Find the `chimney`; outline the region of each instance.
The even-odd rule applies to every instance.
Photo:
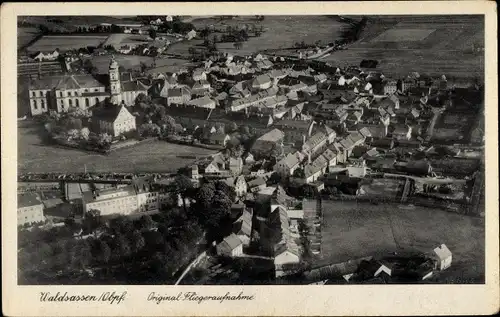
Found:
[[[310,152],[307,152],[308,160],[308,164],[311,164],[312,163],[311,156]]]

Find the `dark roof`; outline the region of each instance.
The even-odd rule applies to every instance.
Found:
[[[33,206],[37,205],[41,205],[42,203],[38,194],[34,193],[26,193],[24,194],[18,195],[18,208]]]
[[[136,81],[130,81],[128,82],[122,82],[121,87],[122,85],[122,91],[142,91],[146,92],[148,90],[144,87],[145,86],[138,83],[140,82]]]
[[[124,106],[122,105],[119,106],[115,105],[106,105],[108,106],[103,106],[95,109],[92,111],[92,115],[100,120],[102,120],[110,122],[114,122],[121,110]]]

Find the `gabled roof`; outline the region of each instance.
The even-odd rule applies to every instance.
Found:
[[[107,106],[103,106],[92,110],[92,116],[97,118],[99,120],[110,122],[114,122],[122,109],[123,109],[128,112],[127,108],[123,105],[109,105]]]
[[[355,144],[363,140],[364,140],[364,138],[362,134],[357,131],[353,131],[355,132],[350,133],[348,137],[351,141],[351,142]]]
[[[34,193],[24,193],[26,194],[22,194],[18,195],[18,208],[28,207],[38,205],[42,205],[42,202],[38,194]]]
[[[276,142],[284,138],[284,134],[281,130],[277,129],[274,129],[266,133],[257,139],[257,141],[261,141]]]
[[[231,233],[231,235],[227,236],[219,245],[218,247],[224,251],[226,252],[230,252],[238,247],[244,243],[239,239],[238,235],[237,237],[234,233]]]
[[[123,82],[121,83],[122,89],[122,91],[141,91],[145,92],[147,91],[147,87],[146,87],[141,83],[138,81],[131,81],[127,82]]]
[[[433,251],[439,259],[443,260],[452,256],[452,254],[445,244],[441,244],[440,246],[436,247]]]
[[[290,169],[296,166],[300,163],[300,160],[297,154],[298,153],[289,153],[286,157],[281,160],[280,163],[284,164],[286,166]]]

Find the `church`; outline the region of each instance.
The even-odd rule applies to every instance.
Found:
[[[63,112],[67,112],[69,108],[74,107],[86,110],[99,104],[109,97],[112,103],[119,105],[125,105],[129,106],[133,105],[137,96],[142,93],[147,94],[149,87],[140,81],[132,79],[130,73],[125,73],[120,76],[119,66],[113,56],[109,66],[109,89],[102,83],[89,74],[67,74],[59,76],[50,76],[44,77],[31,81],[29,87],[29,95],[31,114],[33,116],[42,114],[52,110],[59,113]]]

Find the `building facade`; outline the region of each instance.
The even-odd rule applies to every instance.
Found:
[[[45,219],[43,212],[44,205],[38,195],[34,193],[25,193],[27,194],[18,195],[18,203],[17,212],[18,226],[23,226],[21,225],[43,222]]]

